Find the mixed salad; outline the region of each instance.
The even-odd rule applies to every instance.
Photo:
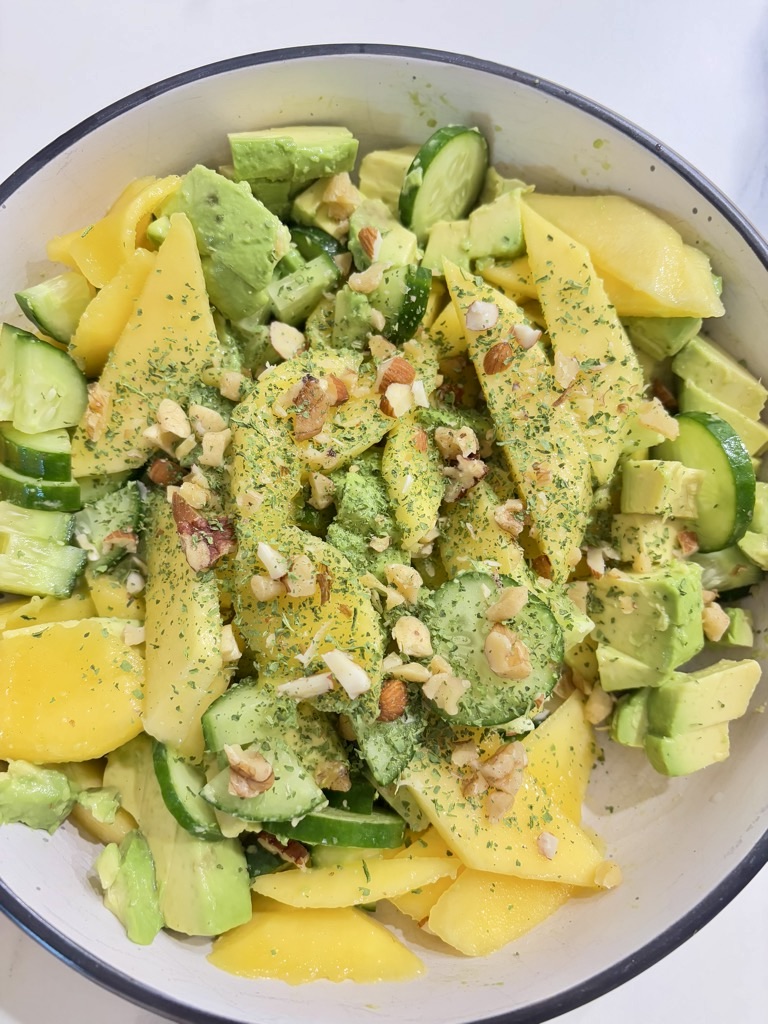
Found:
[[[4,672],[0,737],[0,820],[53,831],[67,819],[104,845],[94,863],[105,901],[135,943],[150,944],[160,930],[214,938],[211,963],[236,974],[285,980],[400,980],[420,974],[421,961],[370,913],[383,900],[467,956],[492,953],[550,916],[572,896],[615,888],[622,872],[580,816],[600,732],[670,777],[705,769],[729,753],[729,722],[745,714],[759,678],[749,611],[737,602],[768,571],[768,485],[755,481],[768,430],[759,419],[768,392],[755,377],[708,338],[702,322],[725,312],[708,259],[655,214],[621,196],[550,196],[492,166],[484,135],[462,124],[439,128],[422,144],[358,155],[358,142],[345,127],[312,125],[232,133],[230,165],[128,183],[102,219],[49,241],[47,256],[67,269],[16,294],[28,327],[4,324],[0,333],[0,590],[0,656]]]

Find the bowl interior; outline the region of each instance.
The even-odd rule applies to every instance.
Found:
[[[655,774],[638,754],[611,746],[594,774],[588,801],[588,823],[597,829],[624,870],[624,885],[601,898],[573,900],[547,924],[496,956],[476,961],[452,955],[392,913],[391,920],[424,957],[429,972],[419,981],[390,986],[315,985],[294,989],[277,982],[249,982],[221,973],[206,963],[207,942],[159,937],[149,950],[129,944],[116,920],[105,911],[90,879],[96,849],[67,825],[51,838],[16,826],[0,829],[0,877],[9,909],[60,952],[90,971],[97,960],[109,966],[99,979],[132,998],[191,1019],[212,1016],[238,1022],[357,1024],[362,1020],[396,1019],[405,1024],[450,1024],[508,1014],[507,1020],[541,1020],[614,986],[663,954],[711,917],[719,898],[733,896],[765,859],[768,822],[768,737],[760,715],[752,714],[732,726],[732,758],[689,779],[670,782]],[[363,150],[425,139],[439,123],[478,124],[492,142],[493,161],[543,189],[619,192],[650,205],[711,256],[716,272],[724,276],[727,317],[711,324],[711,335],[758,373],[768,377],[768,354],[761,342],[768,319],[768,280],[763,253],[745,238],[738,218],[706,183],[632,128],[559,90],[484,65],[409,52],[355,52],[351,49],[232,64],[126,103],[91,132],[75,131],[25,175],[0,208],[0,315],[18,321],[12,293],[51,271],[43,259],[46,240],[99,216],[129,180],[143,174],[182,173],[198,160],[215,166],[227,160],[227,131],[310,121],[346,124],[360,139]],[[751,598],[758,624],[758,656],[764,651],[765,598]],[[761,684],[752,707],[765,700],[766,683]]]

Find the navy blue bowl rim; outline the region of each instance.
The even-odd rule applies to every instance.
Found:
[[[188,70],[136,91],[83,120],[27,160],[0,185],[0,205],[52,159],[107,122],[161,94],[199,80],[253,66],[309,58],[366,55],[392,57],[460,66],[517,82],[584,111],[628,136],[693,186],[742,236],[768,271],[768,245],[741,212],[700,172],[647,132],[598,103],[557,84],[523,71],[481,59],[444,51],[386,44],[325,44],[292,47],[241,55]],[[682,918],[636,952],[584,982],[531,1005],[489,1018],[479,1018],[474,1024],[541,1024],[598,998],[648,969],[698,932],[730,902],[768,862],[768,830],[721,883]],[[232,1019],[201,1011],[163,995],[102,962],[55,929],[19,899],[0,881],[0,909],[29,935],[65,963],[104,988],[145,1009],[186,1024],[232,1024]]]

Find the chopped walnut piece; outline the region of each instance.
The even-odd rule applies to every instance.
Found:
[[[219,467],[223,465],[225,452],[231,442],[232,432],[228,427],[223,430],[205,433],[202,438],[202,453],[198,460],[200,465],[212,467]]]
[[[493,755],[481,762],[479,769],[489,784],[496,789],[515,795],[522,784],[523,778],[523,771],[527,765],[527,753],[523,744],[517,740],[499,747]]]
[[[285,360],[289,360],[302,352],[306,345],[305,335],[295,327],[280,321],[273,321],[269,326],[269,337],[271,345],[280,357]]]
[[[479,332],[488,330],[496,324],[499,318],[499,306],[495,303],[476,300],[471,303],[466,312],[465,317],[465,324],[467,329],[474,332]]]
[[[229,745],[225,744],[223,750],[230,767],[230,773],[228,790],[231,795],[246,799],[256,796],[270,789],[274,783],[275,779],[272,767],[263,755],[252,748],[245,750],[238,744]]]
[[[501,790],[493,789],[488,794],[485,805],[486,816],[491,824],[499,823],[508,813],[513,807],[515,800],[515,795]]]
[[[370,261],[374,262],[378,259],[378,255],[381,247],[382,239],[382,235],[378,228],[366,224],[358,233],[358,241],[361,248]]]
[[[378,262],[373,262],[366,270],[350,274],[348,281],[349,288],[353,291],[362,294],[371,294],[381,283],[385,268],[385,264]]]
[[[313,773],[315,781],[320,788],[338,792],[349,792],[351,788],[351,780],[348,762],[334,760],[326,760],[319,763],[315,768]]]
[[[599,684],[595,684],[590,692],[584,707],[584,716],[589,723],[597,725],[604,721],[611,714],[614,704],[614,699],[610,694],[605,692]]]
[[[451,762],[458,767],[471,767],[477,769],[480,765],[480,758],[477,746],[475,742],[471,740],[455,743],[452,751],[451,758]]]
[[[479,442],[476,434],[468,425],[457,429],[439,426],[435,429],[434,436],[435,442],[440,454],[445,461],[453,461],[459,456],[466,458],[479,454]]]
[[[413,383],[417,374],[412,364],[401,356],[396,355],[380,363],[377,370],[376,388],[379,393],[384,394],[391,383],[405,384],[409,385]]]
[[[256,840],[266,851],[275,855],[286,862],[294,865],[302,871],[309,865],[310,855],[308,849],[295,839],[290,839],[286,842],[283,842],[269,832],[263,831],[256,834]]]
[[[500,528],[514,537],[519,536],[524,527],[523,517],[524,509],[523,502],[518,499],[509,499],[501,505],[495,508],[493,512],[494,521]]]
[[[502,622],[513,618],[520,612],[527,602],[529,594],[528,589],[524,586],[514,586],[503,588],[497,601],[486,610],[486,618],[492,622]]]
[[[172,399],[162,399],[157,407],[156,418],[157,422],[163,432],[173,434],[176,438],[181,439],[188,437],[192,430],[188,417],[181,406]]]
[[[360,204],[364,198],[362,194],[353,184],[348,172],[341,172],[330,177],[324,190],[322,198],[322,202],[327,205],[329,218],[340,222],[348,218]]]
[[[472,772],[462,783],[461,790],[464,797],[469,798],[476,797],[482,795],[488,791],[488,783],[481,773],[477,772]]]
[[[101,439],[105,433],[110,416],[112,394],[108,391],[97,381],[88,385],[88,399],[87,406],[84,416],[84,427],[87,439],[96,442]]]
[[[211,521],[201,515],[176,492],[172,499],[172,513],[187,561],[191,568],[197,572],[209,570],[222,557],[234,551],[236,547],[234,529],[226,516],[220,516]]]
[[[430,634],[427,626],[414,616],[407,615],[400,617],[392,630],[392,636],[396,643],[399,651],[407,656],[417,658],[433,656],[433,651]]]
[[[385,567],[384,574],[388,582],[392,584],[408,603],[416,603],[420,590],[423,585],[423,580],[419,572],[410,566],[398,563],[393,563]]]
[[[371,681],[366,671],[359,665],[345,652],[338,650],[330,650],[321,655],[322,659],[338,682],[345,691],[350,699],[354,699],[371,688]]]
[[[318,510],[323,510],[329,507],[333,503],[336,491],[336,487],[332,479],[319,472],[310,472],[308,475],[308,481],[310,488],[310,496],[308,500],[309,505]]]
[[[487,635],[484,646],[484,653],[491,671],[503,678],[516,679],[523,679],[528,677],[532,670],[529,650],[523,642],[513,632],[503,625],[496,623]]]
[[[447,503],[452,503],[459,500],[473,488],[488,472],[488,466],[480,458],[458,455],[455,466],[446,466],[441,470],[448,481],[443,499]]]
[[[719,641],[728,629],[730,625],[730,618],[721,606],[717,602],[712,602],[704,607],[702,614],[703,631],[708,640],[715,642]]]
[[[328,413],[332,405],[332,400],[319,380],[308,373],[302,380],[292,402],[295,411],[293,416],[295,440],[299,441],[306,440],[317,435],[322,431]]]
[[[408,690],[404,681],[394,677],[386,680],[382,684],[379,701],[379,710],[378,721],[385,722],[392,722],[401,717],[407,705],[408,699]]]
[[[556,854],[559,840],[551,833],[546,831],[542,831],[537,838],[537,849],[547,860],[552,860]]]

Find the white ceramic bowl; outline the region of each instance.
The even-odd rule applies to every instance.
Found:
[[[149,949],[131,945],[89,882],[95,850],[66,825],[52,838],[19,826],[0,827],[0,903],[10,916],[58,955],[106,987],[157,1012],[188,1021],[338,1024],[396,1020],[401,1024],[446,1024],[493,1019],[535,1023],[586,1002],[648,967],[705,924],[768,861],[768,730],[764,716],[752,714],[732,726],[733,754],[727,762],[681,781],[660,778],[635,754],[611,746],[589,789],[589,817],[624,870],[624,885],[600,898],[572,901],[545,925],[494,957],[472,960],[452,955],[413,928],[403,929],[429,967],[426,977],[413,983],[378,986],[315,984],[301,988],[238,979],[215,970],[205,959],[208,943],[161,935]],[[360,138],[363,150],[425,139],[437,123],[477,124],[492,142],[493,159],[545,189],[622,193],[657,210],[706,253],[725,280],[726,317],[711,324],[711,334],[758,373],[768,377],[768,249],[747,222],[711,184],[664,146],[610,112],[566,90],[505,67],[455,55],[394,47],[343,45],[303,48],[242,57],[189,72],[134,94],[89,119],[51,144],[0,186],[0,316],[13,315],[12,294],[40,269],[46,239],[100,215],[125,183],[137,175],[183,172],[195,162],[226,162],[226,131],[311,121],[345,124]],[[765,600],[751,599],[759,622],[766,623]],[[752,705],[767,699],[764,682]]]

